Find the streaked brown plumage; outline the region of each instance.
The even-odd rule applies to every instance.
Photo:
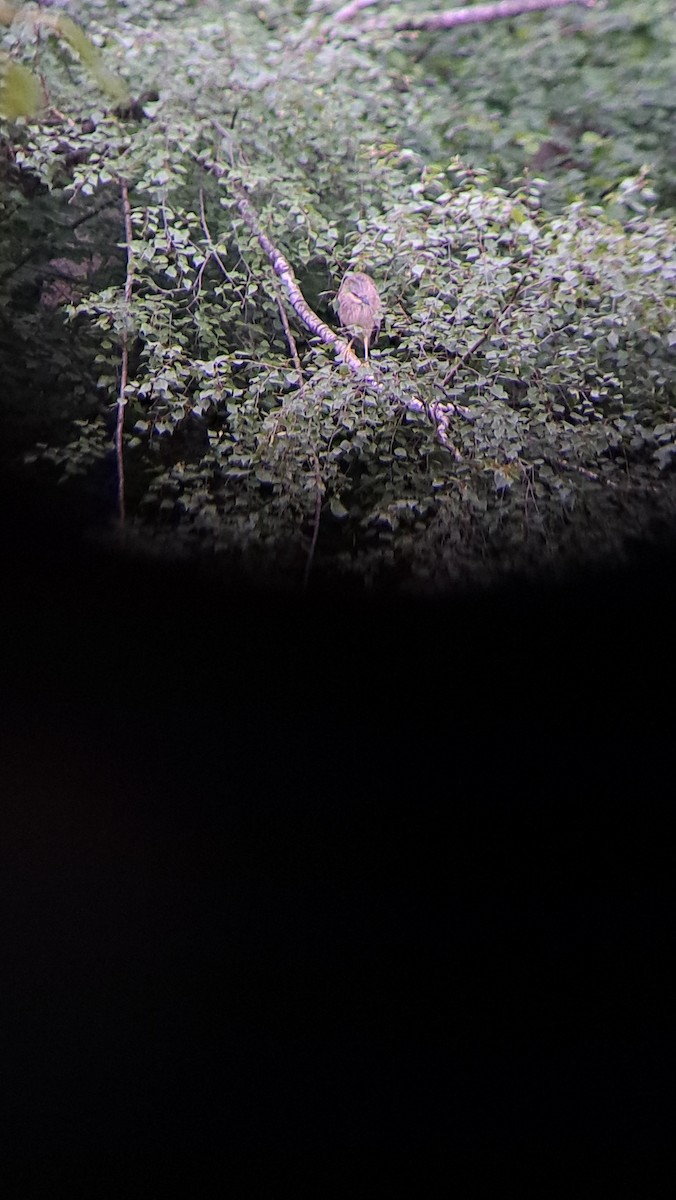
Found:
[[[372,279],[364,272],[349,272],[344,276],[336,298],[336,302],[341,324],[350,334],[364,340],[364,359],[368,361],[369,347],[377,338],[383,313],[382,305],[378,291]]]

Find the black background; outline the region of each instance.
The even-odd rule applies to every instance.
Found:
[[[670,547],[640,551],[631,570],[570,576],[555,587],[528,583],[436,603],[253,591],[182,569],[128,559],[85,543],[75,522],[46,496],[10,486],[4,496],[2,903],[4,1160],[15,1167],[18,1194],[32,1172],[158,1160],[177,1164],[242,1154],[252,1161],[375,1154],[383,1181],[402,1154],[449,1153],[457,1163],[544,1151],[657,1152],[672,1138],[673,998],[668,967],[673,948],[673,850],[667,835],[673,736],[670,711],[673,556]]]

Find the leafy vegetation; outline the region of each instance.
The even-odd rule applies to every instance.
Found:
[[[331,579],[340,571],[362,581],[436,589],[512,569],[612,553],[673,515],[676,375],[673,75],[676,53],[672,5],[665,0],[565,9],[441,33],[394,34],[331,21],[337,5],[281,0],[195,3],[83,0],[59,16],[61,36],[45,38],[41,20],[14,21],[4,39],[12,68],[43,80],[45,107],[36,119],[8,108],[0,150],[0,341],[6,352],[7,453],[67,480],[89,480],[115,503],[115,426],[123,418],[127,537],[174,552],[233,556],[257,577]],[[322,321],[337,329],[333,298],[346,269],[364,270],[377,282],[386,314],[369,370],[354,370],[304,325],[237,201],[244,188],[269,239],[292,266],[305,298]],[[63,32],[75,21],[96,51],[93,58]],[[124,94],[105,85],[123,78]]]
[[[97,49],[79,25],[63,12],[45,12],[33,3],[17,8],[3,0],[0,6],[0,25],[6,25],[12,29],[17,43],[35,43],[40,36],[52,34],[73,51],[87,68],[99,87],[120,104],[128,104],[130,99],[126,86],[118,76],[104,65]],[[42,97],[39,77],[24,64],[13,62],[5,52],[0,58],[0,114],[11,119],[36,116],[41,106]]]

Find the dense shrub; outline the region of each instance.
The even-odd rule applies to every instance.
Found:
[[[7,399],[32,462],[52,463],[69,476],[115,467],[112,443],[123,344],[128,360],[124,443],[128,526],[177,547],[243,552],[254,570],[356,570],[370,578],[394,564],[435,586],[504,566],[620,546],[624,534],[671,510],[676,370],[673,136],[667,78],[675,50],[665,2],[564,10],[447,34],[356,36],[307,3],[257,0],[236,5],[84,1],[68,8],[126,83],[134,100],[116,110],[67,47],[51,39],[23,47],[45,78],[51,107],[37,119],[6,125],[2,161],[0,291],[3,343],[14,353]],[[336,327],[331,298],[345,269],[356,265],[376,278],[387,312],[371,375],[350,370],[301,323],[237,203],[237,184],[245,188],[269,237],[292,265],[307,300],[323,320]],[[126,247],[122,187],[129,189],[132,238]],[[16,31],[9,30],[7,48],[19,55]]]

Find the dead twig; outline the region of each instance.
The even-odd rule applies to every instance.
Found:
[[[313,450],[313,459],[315,471],[315,506],[312,537],[304,572],[303,589],[307,587],[319,531],[323,491],[323,482],[319,460],[317,454]],[[304,397],[304,381],[302,367],[295,340],[288,319],[281,296],[276,293],[276,301],[294,365],[298,374],[300,395]],[[271,439],[275,436],[278,424],[279,417],[275,423]]]
[[[291,330],[287,315],[280,295],[276,293],[276,300],[280,317],[285,333],[291,356],[293,362],[299,377],[299,389],[302,395],[304,391],[304,384],[302,367],[296,344],[295,339]]]
[[[621,485],[617,481],[605,478],[599,473],[567,460],[563,458],[551,457],[547,456],[546,461],[557,468],[562,471],[571,471],[577,474],[591,482],[604,485],[612,489],[617,489],[621,490]]]

